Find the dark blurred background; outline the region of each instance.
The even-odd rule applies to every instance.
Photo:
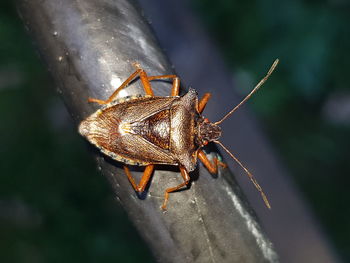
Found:
[[[348,217],[350,212],[348,191],[350,180],[349,176],[350,166],[350,90],[348,78],[350,67],[350,22],[349,18],[350,2],[341,0],[329,1],[224,1],[195,0],[193,4],[201,16],[202,20],[220,48],[224,58],[234,73],[236,82],[246,82],[259,75],[268,61],[277,56],[281,61],[279,67],[269,81],[268,88],[261,90],[250,104],[266,131],[280,158],[289,170],[289,174],[299,187],[300,193],[306,200],[342,259],[346,262],[350,262],[350,225]]]
[[[306,201],[328,237],[336,252],[345,261],[350,261],[350,226],[348,218],[350,212],[348,195],[350,162],[349,158],[350,104],[350,92],[347,78],[350,64],[350,34],[349,19],[350,3],[344,0],[320,1],[220,1],[192,0],[192,8],[202,22],[203,30],[209,32],[231,70],[236,85],[244,87],[241,96],[245,95],[276,57],[280,57],[281,63],[269,82],[269,87],[258,93],[250,104],[272,143],[278,156],[289,170],[289,174],[299,187],[299,193]],[[16,12],[13,1],[3,0],[0,4],[0,115],[0,262],[135,262],[141,259],[145,262],[152,262],[152,257],[121,209],[116,209],[116,203],[106,180],[97,172],[94,163],[56,92],[45,66],[41,62]]]

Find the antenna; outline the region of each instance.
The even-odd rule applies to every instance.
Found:
[[[249,171],[246,167],[243,166],[243,165],[238,158],[233,155],[220,141],[213,141],[218,144],[233,158],[246,173],[249,178],[256,188],[259,191],[264,202],[267,207],[267,208],[271,209],[271,206],[266,196],[261,187],[255,178]]]
[[[215,124],[217,125],[221,123],[233,113],[242,105],[258,90],[266,81],[272,73],[276,67],[279,62],[279,59],[276,59],[270,68],[268,72],[264,78],[260,80],[260,81],[250,93],[236,106],[221,119],[221,120],[214,123]]]

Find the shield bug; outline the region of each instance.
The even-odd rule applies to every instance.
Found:
[[[148,76],[138,63],[134,63],[135,71],[114,92],[107,100],[89,98],[88,101],[104,105],[98,110],[80,123],[79,133],[85,137],[105,154],[115,160],[125,163],[124,170],[135,191],[140,192],[144,191],[151,177],[155,164],[178,165],[184,181],[179,185],[166,189],[162,209],[166,209],[169,193],[176,191],[188,185],[190,178],[189,173],[194,170],[198,159],[203,163],[210,173],[217,174],[218,166],[227,167],[215,157],[213,161],[209,160],[201,148],[211,142],[219,144],[242,168],[260,193],[267,207],[271,207],[260,185],[249,171],[219,140],[221,133],[221,129],[218,125],[231,115],[259,89],[272,73],[278,63],[277,58],[266,75],[244,99],[220,120],[213,123],[201,115],[211,95],[207,93],[199,100],[195,90],[191,89],[183,96],[179,96],[180,79],[175,75]],[[172,86],[171,97],[160,97],[154,96],[150,82],[158,79],[172,79]],[[119,92],[131,82],[139,77],[145,91],[146,95],[142,96],[134,96],[116,99]],[[135,165],[146,166],[140,182],[136,183],[127,165]]]

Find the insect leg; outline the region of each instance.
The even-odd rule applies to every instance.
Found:
[[[88,98],[88,102],[94,102],[100,104],[105,104],[109,103],[114,100],[117,95],[119,92],[119,91],[128,86],[129,83],[134,79],[143,71],[141,68],[137,68],[136,71],[129,76],[113,93],[107,100],[101,100],[93,98]]]
[[[207,168],[209,172],[213,174],[217,174],[218,169],[218,165],[219,165],[224,168],[228,167],[227,166],[226,164],[220,161],[219,161],[217,157],[214,157],[214,161],[212,162],[208,159],[206,155],[202,150],[198,150],[198,157],[206,168]]]
[[[164,211],[166,208],[166,207],[169,197],[169,193],[176,191],[185,186],[187,186],[190,180],[190,177],[188,172],[183,166],[179,166],[180,170],[182,176],[184,180],[184,182],[175,187],[170,188],[166,189],[165,194],[163,205],[161,207]]]
[[[147,165],[145,169],[142,177],[138,185],[136,183],[128,167],[124,165],[124,170],[127,176],[135,191],[139,192],[143,192],[145,189],[150,179],[154,169],[154,165],[150,164],[151,165]]]
[[[202,113],[207,103],[211,96],[211,93],[205,93],[203,97],[201,99],[198,104],[198,112],[201,113]]]
[[[151,96],[155,96],[154,95],[150,82],[146,73],[144,70],[141,70],[140,75],[140,79],[143,86],[146,94]]]
[[[171,96],[178,96],[179,94],[180,83],[180,79],[175,75],[160,75],[158,76],[152,76],[148,77],[149,82],[150,81],[160,79],[173,79],[173,84],[171,94]]]

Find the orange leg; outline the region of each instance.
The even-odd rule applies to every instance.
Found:
[[[103,104],[107,104],[114,100],[117,95],[119,92],[119,91],[128,86],[129,83],[139,75],[143,70],[140,68],[139,68],[127,78],[113,93],[107,100],[101,100],[93,98],[88,98],[88,102],[94,102],[102,105]],[[147,91],[146,92],[147,94]]]
[[[220,161],[219,161],[217,157],[215,157],[213,162],[212,162],[208,159],[206,155],[202,150],[198,150],[198,157],[206,168],[207,168],[209,172],[213,174],[217,174],[218,168],[219,165],[224,168],[228,167],[227,166],[226,164]]]
[[[151,96],[155,96],[154,95],[150,82],[150,81],[158,79],[173,79],[173,85],[172,89],[171,96],[178,96],[179,92],[180,82],[179,78],[175,75],[166,75],[152,76],[148,76],[146,72],[142,69],[138,63],[134,63],[133,65],[136,69],[136,71],[129,76],[113,93],[107,100],[101,100],[93,98],[89,98],[87,102],[94,102],[102,105],[103,104],[107,104],[114,100],[119,92],[121,90],[129,85],[131,81],[132,81],[138,76],[139,76],[144,89],[146,94]]]
[[[169,193],[176,191],[180,189],[185,186],[187,186],[190,180],[190,177],[188,172],[183,166],[179,166],[180,170],[182,176],[184,180],[184,182],[175,187],[170,188],[166,189],[165,194],[163,205],[160,207],[164,210],[166,210],[166,206],[169,198]]]
[[[142,177],[138,185],[136,183],[128,167],[124,165],[124,170],[127,176],[135,191],[140,192],[140,193],[144,191],[150,179],[154,169],[154,165],[150,164],[151,165],[147,165],[145,169]]]
[[[201,113],[202,113],[207,103],[211,96],[211,93],[205,93],[203,97],[201,99],[198,104],[198,112]]]
[[[160,79],[173,79],[173,84],[171,94],[171,96],[178,96],[179,94],[180,83],[180,79],[175,75],[160,75],[158,76],[152,76],[148,77],[149,82],[150,81]]]

